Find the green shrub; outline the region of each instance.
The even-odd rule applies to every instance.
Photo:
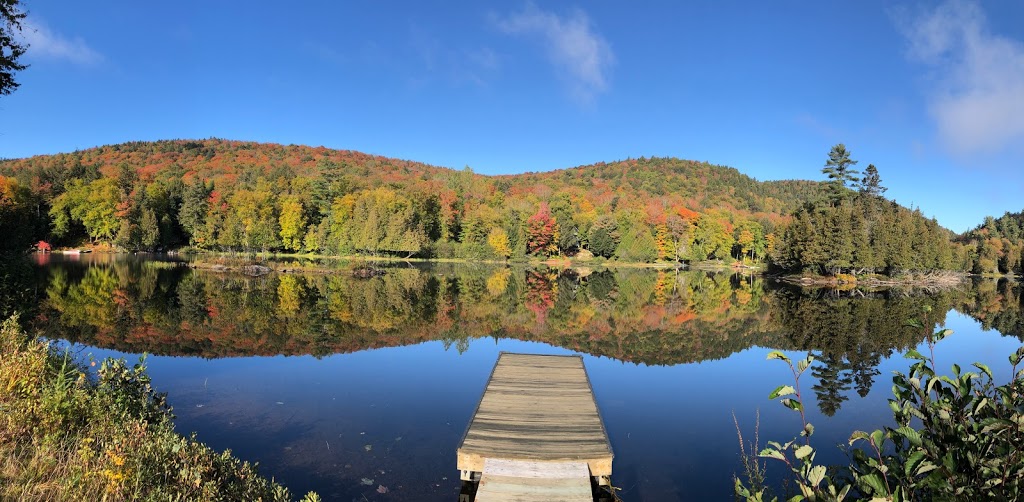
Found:
[[[893,379],[894,398],[889,400],[896,427],[888,427],[870,432],[854,431],[848,443],[864,447],[849,449],[849,465],[830,469],[814,463],[815,451],[809,442],[814,429],[805,419],[799,438],[784,444],[770,441],[759,457],[779,460],[786,464],[799,491],[796,500],[842,500],[846,498],[870,500],[1019,500],[1024,486],[1024,369],[1017,370],[1024,357],[1024,346],[1008,357],[1013,370],[1009,382],[997,386],[990,368],[980,362],[973,365],[978,371],[965,371],[953,364],[951,376],[935,374],[934,344],[952,332],[945,329],[930,335],[927,340],[930,353],[927,357],[912,349],[905,356],[915,361],[907,373],[897,373]],[[809,356],[795,364],[779,351],[772,351],[767,358],[784,360],[793,371],[795,384],[779,386],[768,396],[804,416],[798,378],[814,361]],[[756,489],[749,488],[736,478],[736,496],[751,501],[760,501],[768,496],[757,478],[747,482]],[[916,319],[908,324],[919,329],[926,329]]]
[[[13,317],[0,324],[0,459],[0,500],[257,500],[280,501],[293,499],[287,489],[259,475],[256,465],[234,458],[229,451],[217,453],[192,437],[185,438],[175,432],[166,396],[155,391],[145,370],[144,359],[130,368],[122,358],[102,361],[95,380],[66,353],[57,352],[47,344],[24,334]],[[303,500],[319,500],[312,492]]]

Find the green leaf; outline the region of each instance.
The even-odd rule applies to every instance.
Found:
[[[938,468],[937,465],[929,461],[924,461],[917,470],[915,474],[918,475],[922,475],[926,473],[934,470]]]
[[[861,440],[865,440],[869,439],[869,433],[862,431],[854,431],[851,435],[849,439],[849,445],[853,445],[856,441]]]
[[[795,389],[791,386],[787,385],[780,385],[774,390],[770,393],[768,399],[773,400],[778,397],[793,394],[795,393]]]
[[[1024,346],[1019,347],[1015,353],[1010,355],[1009,359],[1012,365],[1016,366],[1024,357]]]
[[[814,360],[813,356],[808,355],[807,357],[802,360],[798,361],[797,366],[797,371],[801,373],[808,367],[812,364]]]
[[[904,356],[905,358],[918,360],[925,361],[926,359],[922,354],[915,349],[909,349]]]
[[[789,398],[785,398],[780,401],[783,405],[795,411],[802,411],[803,407],[801,402],[797,400]]]
[[[873,445],[877,448],[881,448],[884,440],[885,434],[883,430],[876,430],[871,433],[871,438]]]
[[[910,454],[905,462],[904,467],[904,472],[908,477],[915,473],[917,469],[923,460],[925,456],[925,452],[922,450],[917,450]]]
[[[819,465],[812,468],[809,473],[807,477],[808,481],[812,487],[816,487],[820,484],[824,477],[826,472],[826,467]]]
[[[899,403],[896,401],[891,399],[887,401],[892,412],[896,413],[900,411],[901,408]],[[899,394],[895,392],[894,392],[894,394]]]
[[[993,418],[982,419],[980,423],[983,427],[980,432],[983,435],[1008,428],[1013,426],[1013,422],[1005,419]]]
[[[801,436],[810,437],[814,432],[814,427],[811,423],[807,423],[804,428],[801,432]]]
[[[766,358],[768,360],[776,359],[780,359],[784,361],[789,362],[790,360],[787,356],[780,351],[776,350],[772,350],[774,351],[769,352]]]
[[[942,458],[942,464],[949,472],[954,472],[956,467],[956,463],[951,452],[946,452]]]
[[[735,478],[735,491],[738,496],[743,499],[750,499],[750,494],[749,490],[744,487],[741,482],[739,478]]]
[[[994,379],[993,375],[990,369],[987,365],[981,363],[975,362],[973,365],[987,375],[990,380]]]
[[[853,485],[846,484],[840,491],[837,497],[837,500],[841,502],[843,500],[844,500],[850,490],[852,486]]]
[[[812,447],[808,445],[804,445],[798,448],[797,448],[794,454],[797,459],[802,459],[810,455],[814,451]]]
[[[895,430],[899,434],[908,440],[913,446],[918,447],[922,447],[922,440],[919,433],[914,429],[910,427],[906,426],[902,426]]]
[[[917,319],[916,318],[912,318],[905,321],[904,325],[907,326],[912,327],[919,328],[923,329],[924,327],[923,323]]]
[[[982,409],[987,405],[988,405],[988,399],[986,398],[982,398],[977,404],[974,409],[973,412],[975,415],[979,414]]]
[[[860,477],[858,480],[863,487],[868,488],[871,493],[877,495],[888,495],[885,485],[881,477],[876,474],[868,474]]]
[[[772,458],[785,461],[785,455],[781,452],[773,448],[764,448],[758,455],[759,457],[766,458]]]

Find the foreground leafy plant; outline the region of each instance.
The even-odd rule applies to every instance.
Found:
[[[814,463],[815,451],[809,442],[814,429],[805,419],[798,379],[814,360],[809,356],[795,364],[779,351],[770,352],[767,359],[779,359],[788,364],[794,374],[794,386],[780,385],[768,397],[801,414],[803,440],[795,439],[786,443],[769,442],[759,455],[786,463],[799,493],[789,500],[839,501],[848,498],[870,500],[1019,500],[1024,486],[1024,369],[1017,370],[1024,357],[1024,346],[1008,357],[1012,368],[1010,382],[996,386],[992,371],[981,362],[973,365],[978,371],[964,371],[954,363],[951,376],[937,376],[934,354],[935,344],[950,334],[951,330],[943,329],[927,336],[929,356],[912,349],[905,356],[914,361],[907,374],[895,373],[892,398],[889,402],[896,426],[867,432],[855,430],[849,439],[850,448],[850,465],[831,469]],[[751,502],[765,499],[765,488],[749,489],[738,478],[735,484],[736,495]],[[927,329],[920,321],[912,320],[907,325],[920,329]]]
[[[991,370],[985,364],[973,363],[978,372],[963,372],[957,364],[952,365],[952,375],[936,376],[933,345],[952,332],[941,329],[928,338],[929,357],[911,349],[905,356],[915,361],[907,374],[897,373],[894,377],[893,398],[889,402],[897,427],[887,427],[869,433],[858,431],[851,436],[850,445],[866,442],[869,449],[852,449],[851,475],[864,495],[898,500],[936,499],[991,500],[1018,500],[1024,484],[1024,371],[1016,369],[1024,357],[1024,346],[1008,357],[1012,367],[1010,381],[997,387]],[[912,320],[911,325],[923,329],[920,322]],[[911,426],[920,422],[919,430]]]
[[[814,464],[816,453],[809,441],[814,432],[814,426],[806,420],[800,385],[800,378],[815,359],[810,355],[794,364],[792,360],[780,351],[772,351],[766,357],[770,360],[777,359],[787,363],[793,375],[794,385],[781,385],[769,394],[769,399],[777,399],[786,407],[799,413],[803,427],[798,435],[803,439],[795,438],[783,444],[773,441],[767,442],[768,446],[759,453],[759,457],[779,460],[786,464],[800,493],[789,500],[843,500],[850,490],[851,486],[838,484],[828,475],[826,466]],[[749,490],[738,477],[735,481],[735,489],[738,496],[751,501],[763,501],[767,490],[763,485],[755,490]]]
[[[13,316],[0,325],[0,500],[253,500],[280,501],[293,499],[286,488],[259,475],[255,465],[237,459],[228,452],[217,453],[192,437],[183,437],[175,432],[165,396],[155,392],[145,371],[144,360],[130,368],[122,358],[103,361],[94,380],[65,353],[55,352],[49,345],[23,334]],[[320,500],[313,492],[302,499],[310,502]]]

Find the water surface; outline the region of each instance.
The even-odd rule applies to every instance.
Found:
[[[787,367],[764,356],[775,348],[799,358],[811,352],[818,362],[801,381],[822,462],[841,462],[845,454],[830,445],[845,443],[851,431],[888,425],[891,372],[908,368],[900,353],[923,342],[927,333],[903,325],[912,316],[957,331],[935,348],[939,367],[980,361],[990,364],[1002,380],[1010,376],[1006,356],[1022,343],[1021,292],[1017,284],[984,280],[954,291],[805,291],[779,287],[757,276],[649,270],[568,270],[464,266],[396,267],[370,280],[341,275],[278,274],[256,278],[194,270],[163,261],[98,256],[5,266],[0,277],[0,311],[21,311],[26,323],[84,355],[136,358],[144,352],[157,389],[169,393],[179,431],[261,465],[261,470],[299,493],[314,489],[328,500],[457,500],[460,487],[454,453],[500,351],[583,355],[615,455],[612,479],[624,500],[732,499],[732,475],[740,469],[734,412],[749,440],[760,412],[760,440],[790,440],[800,428],[798,416],[765,398],[776,385],[792,382]],[[773,475],[783,470],[769,463]]]

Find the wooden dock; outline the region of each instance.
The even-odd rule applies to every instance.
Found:
[[[563,501],[592,500],[590,484],[592,476],[600,484],[607,484],[611,474],[613,455],[583,362],[582,357],[500,353],[477,408],[457,451],[457,465],[464,481],[479,481],[476,498],[478,502],[498,500],[532,500]]]

